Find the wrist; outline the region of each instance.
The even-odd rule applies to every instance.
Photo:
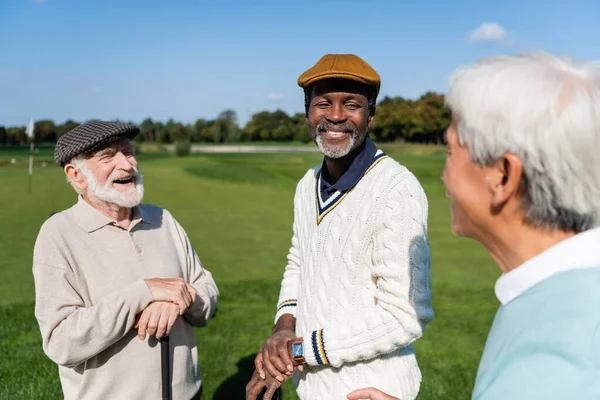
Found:
[[[283,314],[278,320],[274,326],[272,330],[272,334],[282,331],[290,331],[295,333],[295,322],[296,320],[294,316],[290,314]]]

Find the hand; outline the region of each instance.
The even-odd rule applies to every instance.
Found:
[[[187,311],[194,301],[196,293],[195,289],[180,278],[153,278],[144,280],[151,293],[154,301],[166,301],[174,303],[179,306],[179,314],[182,315]]]
[[[401,400],[397,398],[389,395],[377,389],[371,387],[369,388],[364,388],[356,390],[348,394],[347,397],[350,400]]]
[[[294,365],[291,355],[291,344],[296,338],[295,332],[290,330],[280,330],[269,337],[263,344],[255,359],[255,367],[258,374],[263,380],[266,379],[265,371],[280,382],[285,381],[283,375],[289,376],[293,373]]]
[[[152,336],[155,335],[157,339],[169,335],[173,326],[179,315],[179,307],[174,303],[162,301],[152,303],[144,309],[134,327],[138,329],[138,336],[140,340],[144,340],[147,334]]]
[[[246,387],[246,400],[255,400],[264,388],[267,388],[266,392],[263,397],[263,400],[271,400],[273,395],[282,383],[278,381],[271,376],[270,375],[263,378],[259,375],[257,371],[255,370],[252,377],[250,381]]]

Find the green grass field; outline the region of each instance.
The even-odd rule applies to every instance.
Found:
[[[145,202],[157,204],[169,209],[185,228],[205,267],[212,272],[221,292],[218,314],[208,327],[197,330],[200,365],[203,371],[206,399],[243,399],[245,386],[251,374],[253,355],[270,332],[282,274],[291,237],[293,195],[296,183],[306,170],[320,162],[319,154],[246,154],[242,155],[206,154],[177,159],[161,153],[141,153],[139,159],[146,186]],[[500,272],[480,246],[473,241],[454,237],[449,230],[449,207],[440,178],[445,157],[437,150],[424,154],[411,154],[398,145],[385,147],[389,154],[414,172],[424,187],[430,203],[429,230],[432,258],[433,307],[436,315],[422,339],[416,342],[417,356],[423,375],[420,399],[465,399],[470,397],[479,360],[493,316],[498,304],[493,292],[493,285]],[[40,333],[33,314],[34,294],[31,267],[33,245],[40,226],[51,213],[70,207],[76,200],[76,195],[65,181],[61,170],[53,164],[51,149],[42,150],[36,156],[32,193],[28,195],[27,150],[0,151],[0,247],[2,275],[0,284],[0,399],[60,399],[61,393],[56,367],[42,352]],[[285,400],[297,399],[291,382],[285,382],[283,396]]]

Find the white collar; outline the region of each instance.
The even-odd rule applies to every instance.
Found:
[[[600,267],[600,228],[595,228],[578,234],[560,242],[538,255],[528,260],[515,269],[503,274],[495,283],[495,292],[497,297],[504,306],[530,288],[544,280],[558,273],[581,268]]]

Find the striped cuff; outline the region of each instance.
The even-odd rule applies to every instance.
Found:
[[[296,314],[297,300],[295,299],[290,299],[288,300],[283,301],[278,305],[275,319],[275,323],[277,323],[278,319],[284,314],[291,314],[295,316]]]
[[[307,364],[312,366],[321,365],[325,365],[329,364],[325,348],[325,341],[323,335],[323,329],[314,331],[307,337],[303,338],[304,356],[305,360]]]

